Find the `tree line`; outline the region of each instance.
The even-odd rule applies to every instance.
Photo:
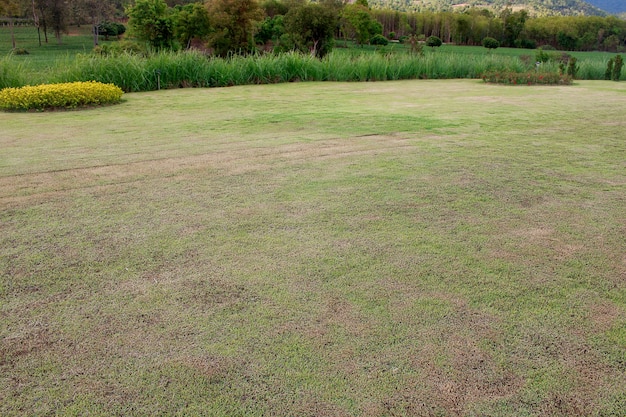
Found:
[[[358,44],[367,44],[382,37],[392,40],[439,38],[445,42],[463,45],[480,45],[485,38],[493,38],[506,47],[534,48],[539,46],[567,50],[594,50],[623,51],[626,40],[626,21],[613,17],[587,16],[563,16],[531,17],[527,11],[504,8],[497,13],[485,8],[471,8],[461,12],[440,11],[406,12],[370,8],[366,0],[347,3],[343,0],[320,0],[316,2],[300,0],[207,0],[203,3],[186,0],[136,0],[128,6],[124,6],[124,0],[0,0],[0,15],[7,24],[13,25],[17,19],[30,19],[46,43],[51,32],[59,42],[69,25],[91,25],[94,29],[94,45],[100,37],[123,33],[124,28],[109,22],[126,22],[131,36],[157,49],[204,47],[219,55],[265,50],[301,50],[320,57],[330,51],[336,39],[353,40]]]

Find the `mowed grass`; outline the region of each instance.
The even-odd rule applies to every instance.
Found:
[[[626,408],[626,242],[626,83],[581,82],[569,87],[502,87],[471,80],[369,83],[303,83],[211,89],[187,89],[128,94],[121,105],[84,111],[0,114],[0,415],[393,416],[621,416]]]

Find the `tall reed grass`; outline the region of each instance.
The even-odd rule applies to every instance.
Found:
[[[5,57],[0,57],[0,89],[15,87],[21,87],[27,84],[26,80],[23,78],[22,74],[24,73],[23,68],[23,64],[14,60],[13,61],[9,55]]]
[[[161,88],[204,87],[216,87],[251,84],[260,84],[302,81],[378,81],[408,79],[439,79],[468,78],[479,79],[483,74],[491,72],[526,72],[534,70],[534,63],[529,63],[514,56],[491,54],[465,54],[430,52],[424,55],[414,55],[403,52],[384,51],[348,54],[338,49],[326,56],[323,60],[293,52],[289,53],[242,56],[233,56],[225,59],[206,56],[197,52],[163,52],[144,57],[139,55],[125,54],[115,56],[79,55],[74,60],[65,62],[50,70],[45,82],[96,81],[115,84],[127,92],[149,91]],[[29,81],[19,79],[19,73],[10,60],[0,61],[0,83],[16,87]],[[604,79],[604,63],[580,60],[578,78],[585,79]],[[558,71],[558,66],[547,64],[541,70]],[[18,74],[11,78],[9,74]]]

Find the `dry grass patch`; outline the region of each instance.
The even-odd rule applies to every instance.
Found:
[[[619,110],[626,102],[622,84],[582,82],[567,88],[506,89],[473,81],[413,82],[359,84],[296,84],[130,94],[117,108],[70,113],[1,115],[0,165],[0,413],[4,415],[241,415],[382,416],[449,415],[538,416],[619,414],[624,405],[626,324],[624,214],[624,141]]]

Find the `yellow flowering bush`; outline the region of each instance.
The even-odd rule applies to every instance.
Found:
[[[112,84],[106,84],[93,81],[87,82],[77,82],[54,84],[46,84],[34,86],[28,86],[17,88],[7,88],[0,90],[0,108],[6,110],[41,110],[55,108],[76,108],[82,106],[120,103],[123,92],[120,88]]]

